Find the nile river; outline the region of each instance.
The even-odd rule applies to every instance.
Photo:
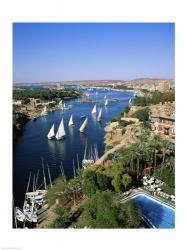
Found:
[[[22,134],[14,144],[13,149],[13,189],[14,201],[16,206],[22,206],[30,172],[36,176],[37,171],[40,170],[40,175],[38,185],[42,184],[43,177],[42,176],[42,170],[41,157],[43,157],[45,165],[48,164],[50,170],[51,176],[53,180],[60,175],[60,164],[62,161],[66,176],[70,178],[73,177],[73,173],[72,162],[74,158],[76,163],[77,153],[79,157],[80,164],[83,158],[86,140],[89,148],[89,144],[97,144],[99,156],[103,155],[104,149],[104,128],[107,122],[124,111],[124,107],[128,105],[129,99],[133,96],[133,92],[121,92],[112,90],[100,89],[101,90],[84,91],[89,94],[91,99],[96,100],[97,108],[103,108],[102,119],[102,123],[100,123],[90,114],[95,103],[81,103],[79,99],[69,101],[65,101],[67,105],[72,105],[72,109],[63,111],[61,110],[50,112],[49,111],[47,116],[39,118],[35,121],[29,121],[26,125]],[[55,140],[48,140],[46,136],[53,123],[55,123],[55,133],[63,115],[66,134],[64,139],[59,141]],[[84,119],[79,118],[83,115],[88,115],[88,123],[84,133],[80,133],[79,129]],[[75,125],[72,129],[68,127],[68,122],[71,114],[73,115],[73,120]],[[104,105],[104,98],[105,94],[109,100],[107,108]],[[119,102],[109,102],[114,98],[118,98]],[[46,168],[46,174],[47,184],[49,182]],[[30,191],[32,189],[32,177],[31,179]],[[77,164],[74,165],[77,169]]]

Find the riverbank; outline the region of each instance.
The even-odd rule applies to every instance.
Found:
[[[151,129],[149,122],[149,117],[152,107],[130,106],[132,107],[126,108],[124,113],[122,109],[118,112],[119,116],[114,117],[116,110],[106,122],[104,112],[102,119],[107,126],[105,128],[105,151],[101,158],[93,165],[79,171],[74,171],[79,169],[75,160],[69,158],[68,169],[73,169],[73,180],[71,174],[65,179],[60,176],[58,182],[54,181],[53,186],[48,188],[47,193],[46,200],[49,206],[47,219],[37,226],[41,228],[129,228],[138,227],[138,216],[135,211],[137,206],[128,203],[129,215],[134,219],[133,224],[129,225],[127,221],[120,221],[116,212],[124,208],[111,206],[113,203],[118,204],[115,200],[120,201],[120,196],[127,190],[138,188],[142,185],[142,175],[153,176],[164,181],[163,191],[165,188],[173,192],[174,185],[174,166],[172,162],[173,150],[169,151],[170,145],[165,145],[164,141],[151,135]],[[78,114],[74,118],[75,124],[80,123],[80,114],[77,113],[81,105],[78,101],[74,115]],[[70,114],[65,112],[64,116],[65,124],[69,119]],[[70,138],[73,139],[72,135],[61,144],[56,145],[59,146],[66,145]],[[89,104],[86,112],[91,114],[91,108]],[[115,106],[110,105],[107,110],[108,112]],[[46,132],[42,130],[43,134],[39,141],[45,136]],[[51,140],[47,147],[54,145]],[[89,143],[93,141],[94,137],[90,137]],[[97,218],[105,218],[104,222]],[[95,210],[96,204],[100,211]],[[111,217],[115,219],[111,223],[110,219]],[[99,125],[95,122],[94,128]],[[101,97],[103,103],[104,93]],[[51,163],[47,160],[49,167]],[[76,137],[77,144],[79,137]],[[35,124],[31,122],[31,127]],[[123,215],[125,219],[128,215]],[[166,146],[166,150],[162,149]],[[105,211],[104,215],[101,211]],[[163,105],[160,105],[161,110]],[[54,117],[51,121],[54,122]],[[98,135],[99,129],[96,134]]]
[[[14,97],[13,104],[13,136],[14,140],[18,138],[18,137],[22,132],[26,123],[30,120],[35,120],[40,117],[42,116],[42,111],[46,106],[47,112],[57,111],[55,110],[61,110],[61,106],[58,105],[59,101],[64,101],[78,98],[84,95],[82,94],[84,93],[77,91],[71,90],[41,90],[37,91],[25,90],[14,90],[13,93],[13,99]]]

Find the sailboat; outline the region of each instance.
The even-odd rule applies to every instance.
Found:
[[[59,126],[58,130],[56,134],[56,139],[59,140],[61,139],[66,135],[64,127],[63,118],[62,119]]]
[[[69,127],[74,126],[72,115],[71,115],[68,125]]]
[[[62,103],[62,100],[60,100],[59,104],[61,107]]]
[[[129,105],[133,104],[132,103],[132,98],[130,98],[129,101]]]
[[[64,110],[69,110],[70,108],[69,104],[67,107],[64,102],[63,109]]]
[[[99,158],[98,153],[97,145],[94,145],[92,149],[92,145],[90,145],[90,149],[88,153],[87,152],[87,141],[85,147],[84,157],[82,161],[82,166],[83,168],[87,168],[89,166],[94,164],[98,159]]]
[[[87,116],[86,118],[81,126],[79,130],[82,134],[83,133],[88,121],[88,120]]]
[[[94,105],[94,108],[93,108],[91,113],[94,114],[96,114],[97,110],[96,109],[96,105]]]
[[[20,208],[16,207],[15,212],[15,216],[18,221],[23,222],[25,221],[26,217],[22,210]]]
[[[97,119],[97,121],[101,121],[102,111],[102,109],[100,109]]]
[[[108,104],[108,98],[107,100],[106,98],[105,103],[104,105],[107,106]]]
[[[46,106],[45,105],[41,113],[41,116],[46,116],[48,114]]]
[[[104,97],[104,100],[106,100],[106,94]]]
[[[54,126],[54,124],[53,124],[47,136],[49,140],[50,139],[51,139],[55,137]]]

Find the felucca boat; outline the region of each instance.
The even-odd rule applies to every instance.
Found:
[[[73,119],[72,117],[74,116],[71,115],[68,125],[70,127],[74,126]]]
[[[45,106],[42,111],[41,114],[41,116],[46,116],[48,114],[46,106]]]
[[[64,127],[63,118],[62,119],[59,126],[58,130],[56,134],[56,139],[59,140],[64,139],[62,138],[66,135]]]
[[[87,125],[88,120],[87,116],[86,118],[81,126],[79,130],[82,134],[83,133]]]
[[[108,104],[108,98],[107,100],[106,98],[105,103],[104,105],[107,106]]]
[[[53,124],[47,136],[48,139],[51,139],[55,137],[54,126],[54,124]]]
[[[97,111],[96,106],[95,104],[94,106],[91,113],[94,114],[96,114]]]
[[[99,121],[100,123],[102,114],[102,109],[100,109],[97,119],[97,121]]]

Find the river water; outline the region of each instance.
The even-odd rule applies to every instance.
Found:
[[[40,170],[38,185],[42,184],[43,179],[42,174],[42,168],[41,157],[43,157],[45,167],[48,163],[52,180],[53,180],[60,175],[60,163],[62,162],[66,176],[69,178],[73,177],[73,172],[72,161],[75,160],[75,166],[77,169],[76,158],[78,153],[80,164],[82,160],[84,153],[86,141],[89,149],[89,145],[97,144],[99,156],[103,155],[104,149],[104,128],[111,119],[124,111],[124,107],[128,105],[129,98],[133,96],[133,92],[121,92],[113,90],[108,90],[104,89],[87,91],[89,90],[85,88],[85,92],[90,94],[90,98],[96,100],[97,108],[103,108],[102,119],[102,123],[100,123],[92,116],[91,112],[95,103],[81,103],[79,99],[66,101],[66,105],[72,105],[72,109],[63,111],[61,110],[50,112],[49,111],[47,116],[39,118],[35,121],[29,121],[25,126],[23,133],[13,145],[13,193],[15,205],[22,207],[25,193],[27,186],[30,171],[36,177],[37,170]],[[64,124],[66,133],[66,137],[62,140],[59,141],[55,140],[48,140],[46,136],[53,123],[55,123],[55,132],[56,132],[62,117],[64,118]],[[79,118],[83,115],[88,115],[88,123],[84,133],[80,133],[79,129],[84,119]],[[104,98],[105,94],[109,100],[116,98],[120,101],[117,102],[109,102],[107,108],[104,107]],[[73,115],[73,120],[75,125],[72,129],[68,127],[68,122],[71,114]],[[47,176],[47,168],[46,171],[47,184],[49,180]],[[31,181],[30,192],[32,189],[32,177]]]

